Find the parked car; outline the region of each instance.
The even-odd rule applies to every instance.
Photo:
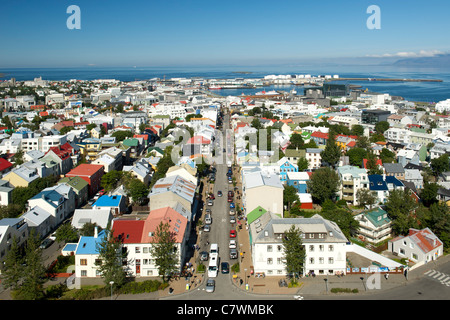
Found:
[[[56,231],[52,233],[49,237],[49,239],[53,240],[51,241],[56,241]]]
[[[208,261],[209,255],[209,253],[205,251],[202,251],[200,254],[200,260],[203,261]]]
[[[235,206],[234,202],[231,202],[230,205],[230,209],[236,208],[235,207]]]
[[[54,241],[49,238],[48,238],[44,240],[43,241],[40,246],[41,249],[46,249],[52,245]]]
[[[228,202],[233,202],[233,197],[228,196]]]
[[[207,208],[205,211],[206,214],[211,214],[212,213],[211,209]]]
[[[237,249],[230,249],[230,259],[237,259],[238,257]]]
[[[214,200],[215,200],[215,197],[213,193],[210,193],[209,195],[209,199]]]
[[[218,197],[222,197],[223,193],[222,195],[222,191],[219,190],[217,193]]]
[[[228,274],[230,270],[229,269],[229,263],[227,262],[222,262],[221,265],[221,273],[224,274]]]
[[[234,209],[230,209],[229,213],[230,215],[234,215],[235,214],[235,210]]]
[[[233,223],[231,224],[236,223],[236,218],[234,216],[230,216],[230,223]]]
[[[206,224],[203,229],[203,231],[208,232],[210,232],[211,228],[209,224]]]
[[[209,206],[213,206],[213,200],[208,200],[208,204]]]
[[[208,225],[212,223],[212,219],[210,214],[206,214],[205,217],[205,224]]]
[[[236,230],[230,230],[230,238],[235,238],[236,236]]]
[[[229,243],[229,248],[232,249],[236,249],[237,247],[237,245],[236,240],[230,240]]]
[[[212,293],[213,291],[214,293],[215,287],[215,280],[213,279],[208,279],[206,283],[206,292]]]

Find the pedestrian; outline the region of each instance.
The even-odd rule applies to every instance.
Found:
[[[387,272],[385,275],[386,281],[388,279],[389,275]]]

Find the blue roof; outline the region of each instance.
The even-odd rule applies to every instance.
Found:
[[[44,199],[55,207],[57,207],[58,206],[54,203],[58,204],[62,196],[61,194],[54,190],[44,190],[39,193],[32,198],[30,199]]]
[[[401,187],[404,186],[402,182],[396,178],[392,176],[386,176],[384,181],[382,175],[368,175],[369,182],[370,182],[369,186],[370,190],[377,191],[387,191],[388,189],[388,184],[392,184],[397,187]]]
[[[386,182],[383,180],[383,176],[381,175],[368,175],[369,182],[369,189],[375,191],[387,191],[388,189]]]
[[[77,247],[75,254],[79,255],[80,254],[98,254],[97,244],[101,242],[106,233],[105,234],[105,230],[103,230],[98,233],[98,237],[88,236],[82,236],[79,241]]]
[[[106,195],[102,195],[93,205],[93,206],[108,207],[118,207],[121,201],[122,197],[121,195],[114,195],[110,196]]]
[[[390,184],[394,184],[396,186],[404,186],[402,182],[393,176],[386,176],[386,183]]]

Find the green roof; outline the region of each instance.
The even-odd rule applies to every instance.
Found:
[[[65,183],[69,185],[78,191],[83,189],[84,187],[88,186],[88,182],[78,176],[74,177],[65,177],[59,180],[58,183],[58,184]]]
[[[306,157],[306,151],[303,149],[295,150],[297,149],[286,149],[285,152],[285,156],[288,157]]]
[[[138,139],[134,138],[129,138],[131,139],[127,139],[123,140],[123,144],[127,146],[135,147],[139,145],[139,143]]]
[[[260,206],[259,206],[256,208],[247,215],[247,223],[250,224],[259,218],[268,211],[266,210]]]
[[[387,215],[387,212],[381,208],[377,208],[372,210],[364,212],[364,214],[375,227],[380,227],[392,221],[390,219]],[[383,216],[386,215],[386,217]]]

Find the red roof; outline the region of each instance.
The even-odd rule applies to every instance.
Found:
[[[3,158],[0,158],[0,172],[1,172],[13,166],[13,164],[7,160]]]
[[[120,237],[120,239],[124,244],[131,243],[141,243],[142,234],[145,223],[145,220],[118,220],[114,220],[113,229],[113,237]]]
[[[81,164],[76,167],[66,174],[66,176],[91,176],[98,172],[99,170],[103,171],[104,166],[102,165],[88,164]]]
[[[315,137],[319,138],[328,139],[328,133],[323,133],[319,131],[316,131],[312,133],[311,136],[311,137]]]
[[[169,225],[170,231],[174,233],[176,243],[181,243],[183,240],[187,225],[187,218],[182,215],[171,207],[164,207],[156,210],[152,210],[145,221],[145,223],[142,234],[141,243],[151,243],[153,239],[153,236],[151,236],[156,230],[160,223],[168,223]]]
[[[39,114],[42,118],[42,116],[47,116],[50,114],[46,111],[42,111],[44,112],[40,112]]]
[[[347,145],[347,146],[352,148],[356,146],[356,142],[354,141],[350,141]]]
[[[65,150],[58,146],[54,147],[50,147],[48,152],[47,153],[51,151],[55,153],[61,160],[65,160],[69,158],[71,154],[70,153],[69,151]]]
[[[143,138],[144,140],[148,140],[148,135],[144,134],[136,134],[132,137],[135,138]]]
[[[426,228],[421,230],[413,229],[411,228],[409,231],[409,236],[412,241],[413,241],[426,253],[432,250],[437,248],[443,244],[433,233],[430,229]]]
[[[202,136],[193,136],[195,137],[191,137],[188,141],[187,144],[210,144],[211,142],[211,141],[207,139]]]
[[[382,165],[382,161],[381,159],[377,159],[376,161],[376,165],[382,166],[383,164]],[[363,165],[366,170],[367,168],[367,166],[366,166],[368,159],[363,159]]]

